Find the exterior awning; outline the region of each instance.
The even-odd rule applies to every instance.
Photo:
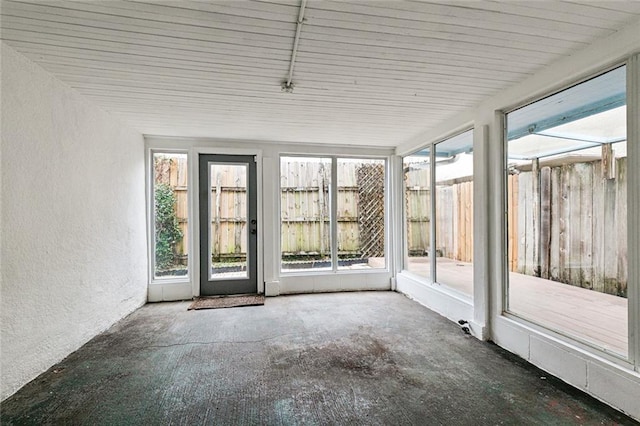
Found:
[[[509,158],[525,160],[545,157],[626,140],[626,68],[622,66],[602,75],[509,113],[507,117],[507,133]]]

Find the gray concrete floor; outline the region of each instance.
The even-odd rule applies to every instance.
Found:
[[[145,424],[284,424],[386,424],[446,425],[527,424],[554,425],[577,424],[636,424],[633,420],[543,372],[494,345],[464,335],[456,325],[399,294],[390,292],[300,295],[267,299],[266,305],[228,309],[187,311],[188,302],[148,304],[50,369],[1,404],[1,424]]]

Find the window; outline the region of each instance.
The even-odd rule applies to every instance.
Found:
[[[306,270],[332,270],[329,189],[331,185],[331,158],[301,157],[282,157],[280,165],[281,211],[281,242],[282,262],[281,269],[285,271]]]
[[[386,160],[324,157],[281,157],[280,165],[281,211],[281,270],[285,272],[306,271],[326,271],[385,268],[385,186]]]
[[[460,135],[436,144],[434,148],[435,158],[435,181],[434,190],[435,218],[434,222],[435,230],[435,244],[436,282],[457,290],[473,298],[473,161],[472,145],[473,135],[471,130]]]
[[[338,189],[337,212],[338,240],[338,269],[385,268],[385,161],[377,159],[370,160],[362,159],[337,159]]]
[[[406,233],[405,237],[406,253],[405,269],[420,276],[427,278],[431,278],[431,262],[430,258],[431,250],[431,166],[430,149],[425,149],[403,159],[405,213]]]
[[[188,272],[188,244],[187,240],[188,222],[188,201],[187,192],[188,184],[187,153],[154,152],[152,156],[153,178],[152,190],[154,203],[153,228],[153,274],[155,279],[182,277],[186,276]]]
[[[248,262],[248,196],[247,185],[249,169],[247,164],[238,164],[209,162],[209,188],[211,195],[209,202],[209,221],[211,225],[209,232],[209,259],[211,259],[210,272],[210,279],[247,278],[249,273]]]
[[[473,132],[471,130],[445,140],[404,158],[403,163],[404,175],[406,247],[405,270],[460,292],[469,297],[473,297],[473,155]]]
[[[507,114],[507,248],[508,285],[507,308],[509,312],[548,328],[624,357],[628,355],[627,246],[626,71],[624,66],[611,71]]]

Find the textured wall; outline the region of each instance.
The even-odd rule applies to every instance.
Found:
[[[143,138],[60,82],[23,56],[2,44],[2,141],[1,169],[2,227],[1,336],[1,379],[0,399],[4,399],[26,383],[145,302],[147,293]]]

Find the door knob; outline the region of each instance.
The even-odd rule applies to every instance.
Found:
[[[253,228],[252,230],[251,228],[251,234],[255,234],[253,235],[257,234],[257,229]]]

